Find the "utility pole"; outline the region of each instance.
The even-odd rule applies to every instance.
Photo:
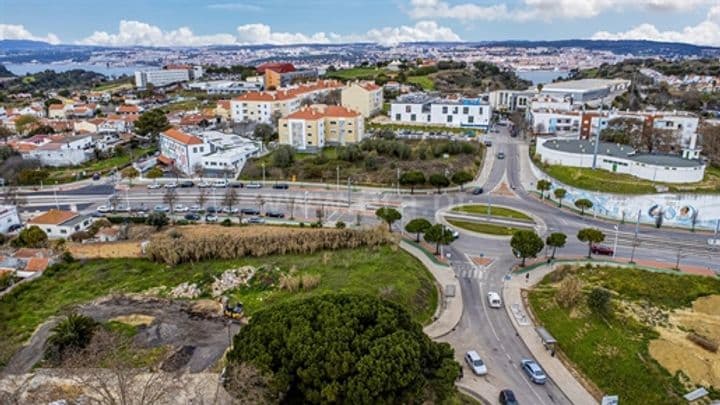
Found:
[[[396,187],[398,197],[400,194],[400,169],[398,166],[397,171],[397,182]]]
[[[629,263],[634,265],[634,257],[636,248],[638,244],[638,239],[639,225],[641,214],[641,209],[639,209],[636,223],[634,237],[633,242],[633,246],[631,256]]]
[[[340,186],[339,187],[340,180],[340,169],[338,164],[336,167],[336,190],[338,190],[339,192]]]
[[[262,164],[262,178],[263,184],[264,184],[266,180],[265,168],[266,166],[264,161]]]
[[[619,230],[619,225],[614,225],[615,232],[615,236],[613,248],[613,253],[612,257],[615,258],[617,253],[618,238]]]
[[[351,179],[352,178],[348,177],[347,182],[347,200],[348,208],[350,208],[351,204]]]

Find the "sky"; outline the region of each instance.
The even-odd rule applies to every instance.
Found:
[[[0,39],[32,39],[54,43],[117,46],[139,45],[150,46],[192,46],[234,44],[282,44],[372,42],[389,45],[405,42],[430,41],[485,41],[515,39],[538,40],[574,39],[643,39],[720,46],[720,0],[372,0],[122,0],[0,0]]]

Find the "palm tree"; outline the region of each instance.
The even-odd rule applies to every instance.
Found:
[[[84,348],[89,343],[98,324],[95,320],[87,316],[76,314],[70,314],[51,329],[51,333],[47,341],[46,356],[54,360],[61,358],[67,350],[80,349]]]

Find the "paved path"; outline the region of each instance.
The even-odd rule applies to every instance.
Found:
[[[439,312],[437,312],[434,321],[430,324],[424,327],[424,331],[428,336],[434,339],[441,337],[451,332],[459,322],[463,312],[463,301],[459,283],[454,273],[450,267],[438,264],[431,260],[423,251],[416,247],[405,241],[401,241],[400,246],[405,250],[420,260],[430,271],[441,289],[441,298],[439,304]],[[454,290],[452,296],[447,295],[448,289]]]
[[[550,351],[546,350],[535,330],[535,326],[529,318],[527,310],[524,305],[522,298],[522,290],[530,287],[541,281],[543,277],[553,270],[553,266],[542,266],[524,274],[529,274],[529,279],[524,275],[514,275],[503,285],[503,294],[507,313],[519,335],[536,360],[541,364],[546,373],[558,386],[573,404],[597,404],[598,402],[580,383],[577,376],[562,363],[559,358],[551,355]]]

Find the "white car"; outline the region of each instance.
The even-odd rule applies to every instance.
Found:
[[[497,292],[491,291],[492,292],[488,292],[487,297],[490,307],[495,308],[501,308],[502,306],[502,301],[500,296]]]
[[[475,375],[482,376],[488,373],[487,367],[480,357],[476,351],[472,350],[467,352],[464,358]]]
[[[178,204],[174,206],[174,212],[182,213],[187,212],[189,211],[189,207],[185,206],[181,204]]]
[[[147,186],[148,189],[158,189],[162,187],[160,184],[156,183],[152,183]]]
[[[170,183],[166,183],[164,186],[164,188],[176,188],[177,186],[178,185],[174,182]]]
[[[102,213],[108,213],[112,211],[111,207],[104,205],[100,205],[96,210],[97,212]]]

